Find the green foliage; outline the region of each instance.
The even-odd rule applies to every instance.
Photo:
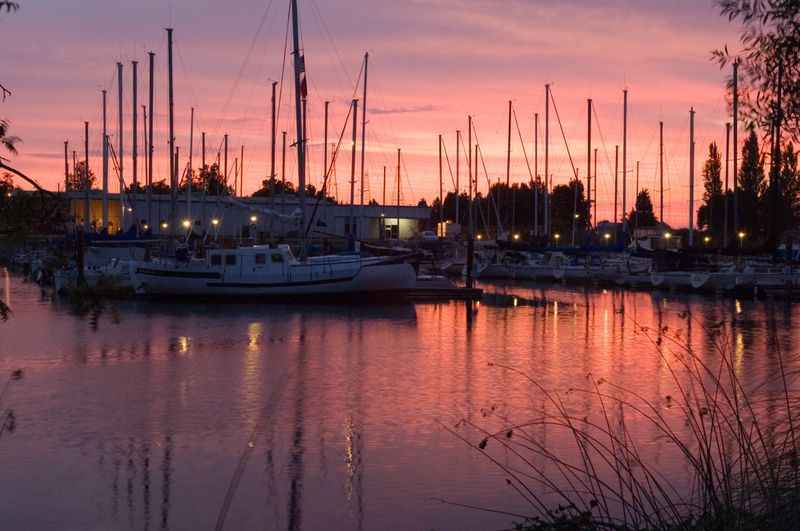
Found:
[[[739,82],[741,110],[746,120],[752,124],[768,129],[774,121],[777,110],[776,106],[778,67],[783,64],[784,86],[782,106],[786,129],[796,140],[800,139],[800,44],[800,3],[796,0],[715,0],[722,14],[740,27],[741,52],[732,56],[726,47],[713,51],[712,56],[722,67],[726,67],[738,57],[741,62]],[[733,86],[729,80],[729,90]]]

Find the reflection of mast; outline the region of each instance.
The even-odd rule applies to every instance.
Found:
[[[143,501],[144,523],[144,529],[147,530],[150,528],[150,504],[151,500],[150,491],[150,448],[149,443],[145,441],[142,445],[141,449],[143,465],[143,475],[142,479],[143,489]]]
[[[288,505],[288,530],[293,531],[300,530],[302,526],[302,502],[304,471],[304,417],[303,413],[305,388],[305,346],[303,340],[299,343],[297,385],[295,401],[295,424],[290,455],[289,469],[291,478]],[[300,319],[300,338],[305,337],[305,322],[302,313]]]
[[[162,482],[161,520],[161,529],[164,530],[169,528],[168,522],[170,502],[171,472],[171,467],[173,443],[171,435],[167,435],[165,441],[163,461],[161,467],[163,477]]]

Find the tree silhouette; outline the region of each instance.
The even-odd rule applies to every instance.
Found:
[[[702,174],[704,182],[704,188],[703,203],[698,210],[697,214],[698,226],[713,233],[715,240],[721,236],[724,223],[725,196],[723,194],[721,176],[721,158],[717,144],[713,141],[709,146],[708,157],[704,165]]]
[[[764,199],[766,188],[764,168],[760,153],[755,129],[751,127],[750,132],[742,148],[742,160],[738,175],[739,187],[738,199],[739,221],[740,226],[735,229],[744,229],[749,236],[760,237],[763,233],[765,216],[762,210],[762,199]]]
[[[800,138],[800,82],[800,2],[796,0],[716,0],[722,15],[741,26],[740,42],[743,50],[735,56],[729,53],[727,46],[712,52],[713,58],[724,68],[738,57],[741,61],[739,86],[741,109],[744,116],[750,123],[768,129],[773,124],[776,114],[778,69],[782,66],[784,81],[782,104],[785,127],[796,141]],[[729,90],[733,85],[729,79]]]
[[[90,190],[94,187],[96,180],[94,173],[87,166],[85,161],[78,161],[73,172],[67,175],[66,184],[66,191],[83,191]]]
[[[653,227],[657,225],[657,221],[654,212],[653,204],[648,189],[642,189],[637,195],[634,209],[629,215],[629,219],[635,228]]]

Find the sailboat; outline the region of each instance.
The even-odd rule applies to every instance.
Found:
[[[307,257],[303,240],[299,258],[293,255],[288,245],[269,246],[261,245],[231,249],[209,250],[203,258],[193,259],[134,262],[132,269],[133,287],[137,293],[146,295],[251,297],[342,296],[397,293],[413,289],[416,284],[416,274],[412,266],[401,259],[389,257],[363,257],[356,254]],[[298,176],[300,207],[300,228],[306,227],[305,182],[305,124],[306,90],[305,61],[300,49],[299,21],[297,0],[291,0],[294,69],[296,130],[297,134]]]

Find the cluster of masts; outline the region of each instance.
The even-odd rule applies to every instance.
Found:
[[[511,187],[511,167],[512,125],[516,125],[529,176],[532,193],[533,236],[562,237],[553,234],[550,196],[553,189],[553,177],[550,170],[550,110],[552,105],[561,130],[572,171],[571,180],[580,181],[579,169],[572,158],[552,93],[551,84],[545,84],[544,140],[544,178],[539,174],[539,112],[534,113],[533,170],[529,160],[512,101],[508,100],[508,118],[506,164],[506,188]],[[628,89],[623,89],[623,112],[621,173],[620,177],[620,145],[615,145],[613,196],[613,222],[615,226],[621,223],[624,232],[632,220],[628,219]],[[577,210],[578,186],[573,187],[575,198],[573,210],[572,241],[574,246],[577,226],[582,223],[589,229],[597,229],[597,183],[598,179],[597,162],[598,149],[592,147],[592,117],[597,115],[590,97],[587,102],[586,199],[589,206],[587,219],[583,220]],[[733,150],[733,226],[738,228],[738,65],[738,60],[733,63],[733,95],[732,122],[726,122],[726,151],[724,193],[729,190],[729,154]],[[693,107],[689,109],[689,161],[688,244],[693,246],[695,229],[694,210],[695,182],[695,111]],[[478,159],[481,155],[476,132],[474,144],[472,138],[475,128],[472,116],[468,116],[468,143],[465,150],[468,170],[467,194],[471,205],[478,191]],[[664,121],[659,121],[659,190],[658,221],[665,226],[664,200]],[[439,169],[439,219],[444,221],[444,160],[451,166],[441,133],[438,137]],[[456,159],[454,181],[456,199],[461,195],[460,176],[461,149],[463,145],[461,130],[456,130]],[[728,245],[729,205],[725,202],[724,245]],[[640,194],[639,173],[640,161],[635,162],[635,195]],[[495,203],[498,235],[503,232],[498,207]],[[471,207],[469,216],[470,234],[474,233]],[[460,220],[458,199],[455,204],[455,219]],[[488,173],[486,177],[491,190]],[[544,214],[540,220],[540,210]]]

